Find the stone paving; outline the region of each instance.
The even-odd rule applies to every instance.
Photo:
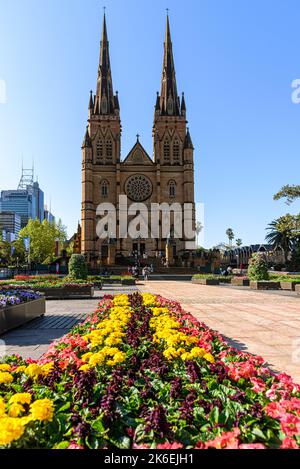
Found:
[[[243,287],[219,286],[206,286],[193,284],[189,282],[177,282],[167,281],[161,282],[149,281],[138,286],[140,291],[149,291],[180,302],[184,308],[213,329],[218,330],[231,345],[241,350],[260,355],[268,362],[273,370],[286,372],[292,376],[296,382],[300,383],[300,297],[293,292],[254,291]]]
[[[23,357],[37,359],[41,357],[46,351],[52,341],[61,337],[65,334],[78,322],[84,320],[88,313],[93,312],[102,296],[106,294],[128,293],[136,290],[136,287],[131,287],[105,286],[102,291],[96,289],[94,298],[88,299],[52,300],[46,301],[46,313],[44,317],[36,319],[18,328],[0,336],[0,357],[4,355],[19,354]]]

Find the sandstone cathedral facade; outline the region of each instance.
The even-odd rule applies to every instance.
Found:
[[[194,175],[193,146],[186,119],[186,107],[184,95],[178,97],[169,21],[168,15],[167,19],[160,95],[158,92],[154,109],[153,138],[153,154],[151,158],[138,139],[126,157],[121,156],[121,124],[118,92],[114,93],[105,14],[104,13],[96,94],[91,92],[88,109],[88,123],[82,146],[82,184],[81,251],[90,266],[113,265],[121,258],[129,258],[136,255],[152,258],[166,254],[171,266],[180,254],[185,252],[187,240],[184,233],[179,238],[174,236],[175,215],[172,214],[170,233],[166,236],[160,232],[155,238],[151,236],[143,238],[139,236],[134,239],[130,237],[123,238],[119,236],[100,240],[96,232],[98,204],[109,202],[116,207],[117,228],[120,224],[119,195],[127,195],[129,203],[142,202],[148,207],[152,203],[190,204],[194,207]],[[193,226],[195,222],[195,211],[193,208],[192,220]]]

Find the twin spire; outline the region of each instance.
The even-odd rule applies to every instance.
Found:
[[[105,13],[104,12],[102,31],[102,36],[100,46],[100,54],[98,72],[96,95],[94,101],[91,94],[89,108],[93,108],[95,114],[106,115],[115,115],[119,110],[118,94],[114,95],[109,54],[109,43],[107,34],[106,19]]]
[[[102,35],[101,42],[96,95],[94,99],[91,93],[89,104],[89,108],[94,114],[107,115],[117,115],[119,112],[118,94],[114,95],[109,53],[109,43],[107,34],[106,17],[104,12],[103,20]],[[171,38],[169,18],[167,14],[166,32],[164,46],[164,53],[161,86],[161,93],[157,95],[157,99],[155,107],[156,112],[162,115],[176,116],[185,115],[186,110],[184,96],[183,94],[181,102],[177,92],[176,78]]]

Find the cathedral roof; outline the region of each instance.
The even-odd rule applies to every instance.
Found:
[[[148,154],[139,141],[139,138],[137,138],[137,141],[126,157],[122,163],[122,164],[129,165],[153,165],[153,161],[152,160]]]

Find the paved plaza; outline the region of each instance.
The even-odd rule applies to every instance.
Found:
[[[142,281],[135,287],[127,287],[105,286],[103,291],[96,291],[94,298],[90,299],[47,301],[45,316],[0,337],[7,347],[1,347],[7,354],[18,353],[25,358],[31,357],[37,359],[46,351],[51,341],[64,335],[75,323],[84,319],[86,315],[95,309],[100,298],[107,293],[134,292],[137,287],[141,292],[148,291],[180,302],[186,310],[195,315],[199,320],[204,322],[211,328],[219,331],[227,341],[238,349],[263,356],[274,370],[283,371],[291,375],[296,382],[300,383],[300,299],[295,293],[277,292],[261,292],[227,286],[208,286],[196,285],[189,282],[167,281],[148,281],[145,285]]]

